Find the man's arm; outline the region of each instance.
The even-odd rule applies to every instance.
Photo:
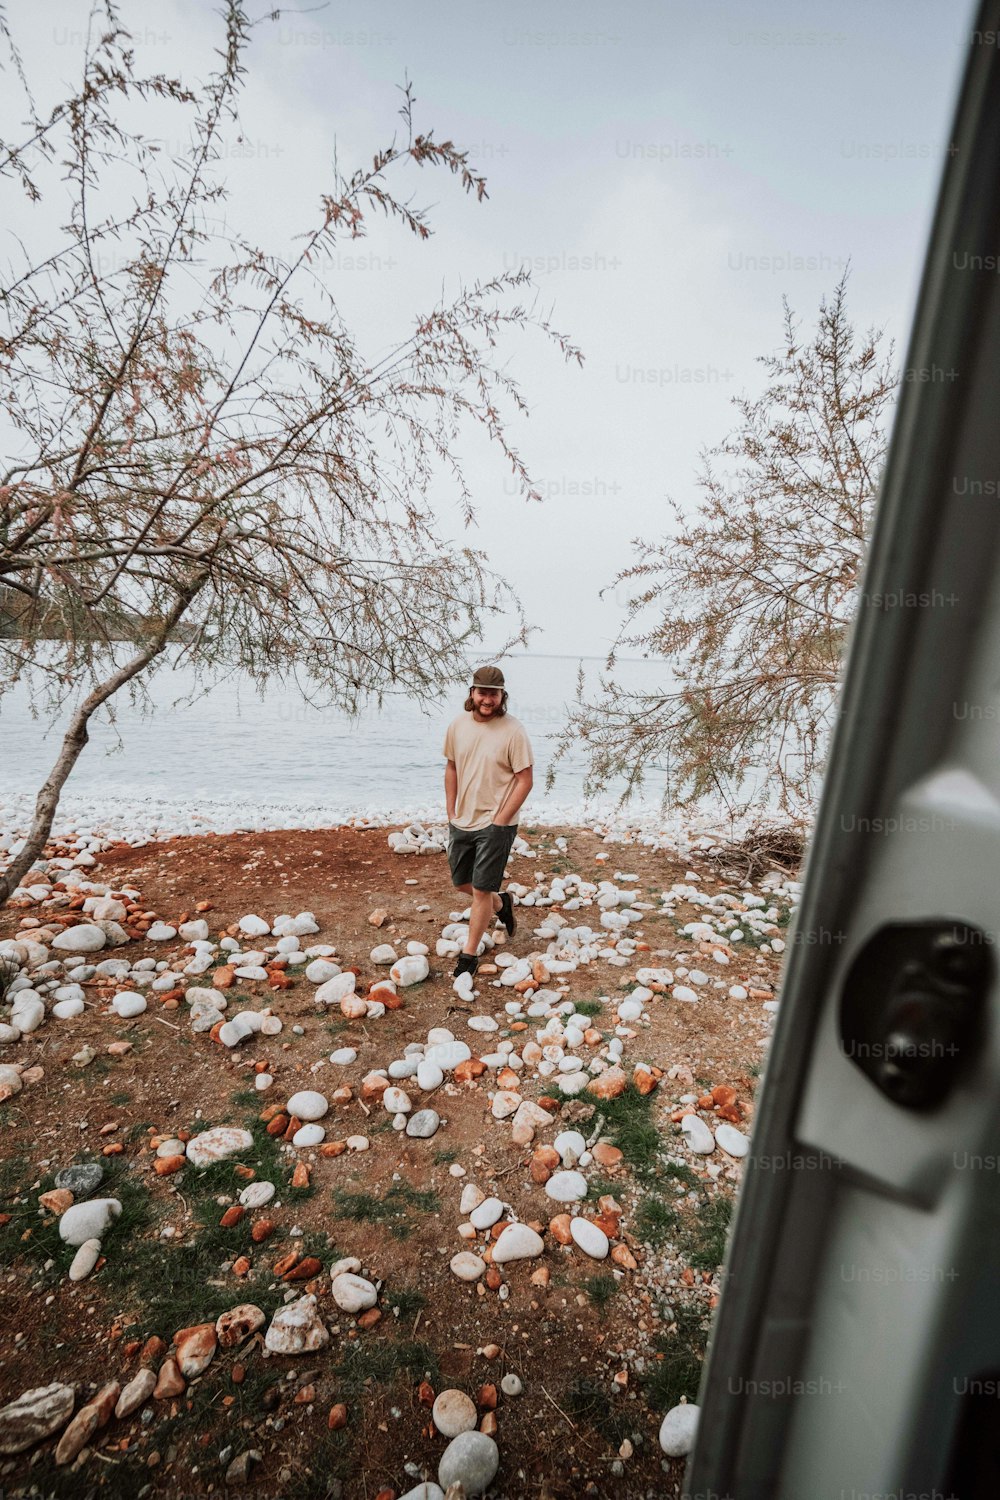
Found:
[[[444,782],[448,822],[453,822],[455,817],[458,785],[457,766],[455,761],[449,759],[446,763]]]
[[[515,774],[513,782],[494,818],[495,825],[508,826],[514,822],[517,814],[533,785],[533,768],[530,766]]]

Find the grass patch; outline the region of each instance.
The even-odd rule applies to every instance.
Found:
[[[614,1197],[616,1193],[616,1185],[611,1179],[598,1176],[590,1179],[587,1184],[587,1199],[597,1202],[601,1196],[608,1195]]]
[[[691,1167],[684,1163],[668,1159],[662,1163],[663,1172],[669,1178],[682,1184],[690,1190],[702,1191],[704,1187],[704,1182]]]
[[[261,1100],[261,1093],[255,1088],[245,1088],[235,1091],[231,1096],[231,1103],[238,1108],[252,1107]]]
[[[708,1199],[696,1214],[694,1225],[686,1246],[687,1260],[692,1269],[714,1272],[721,1266],[724,1257],[727,1233],[732,1216],[733,1200],[725,1195]]]
[[[657,1411],[668,1411],[684,1397],[693,1403],[697,1399],[710,1323],[697,1305],[688,1302],[675,1310],[675,1323],[671,1329],[654,1340],[654,1350],[657,1357],[651,1369],[642,1379],[643,1390],[650,1407]]]
[[[443,1148],[434,1151],[433,1156],[433,1161],[435,1165],[449,1165],[455,1162],[458,1157],[458,1151],[452,1148]]]
[[[607,1384],[591,1377],[577,1377],[563,1393],[560,1404],[573,1421],[596,1432],[607,1442],[617,1448],[636,1426],[636,1414],[627,1410],[621,1402],[609,1397]]]
[[[415,1288],[402,1288],[395,1291],[387,1291],[383,1289],[381,1300],[385,1306],[395,1312],[397,1309],[401,1323],[414,1316],[426,1306],[426,1296]]]
[[[310,1436],[308,1447],[309,1464],[293,1470],[292,1478],[281,1489],[282,1500],[327,1500],[332,1491],[331,1480],[348,1480],[350,1476],[349,1463],[356,1440],[349,1427],[334,1433],[326,1431]]]
[[[592,1017],[602,1014],[605,1008],[602,1002],[596,999],[586,1000],[587,999],[574,1002],[574,1007],[575,1013],[585,1016]]]
[[[440,1201],[436,1192],[413,1189],[407,1182],[393,1183],[382,1199],[373,1194],[352,1192],[338,1188],[334,1189],[333,1195],[337,1210],[342,1216],[355,1222],[364,1222],[384,1225],[395,1239],[404,1240],[411,1234],[414,1226],[410,1220],[410,1211],[415,1210],[425,1213],[436,1212],[440,1209]]]
[[[619,1284],[613,1275],[604,1274],[595,1276],[584,1282],[583,1291],[587,1294],[594,1306],[603,1311],[620,1289]]]
[[[677,1235],[681,1225],[681,1220],[677,1209],[661,1197],[653,1193],[649,1193],[640,1204],[634,1217],[634,1231],[643,1241],[658,1249]]]
[[[32,1177],[29,1169],[27,1179],[16,1194],[9,1199],[4,1209],[11,1214],[10,1221],[0,1229],[0,1257],[6,1265],[25,1258],[41,1275],[40,1286],[49,1286],[61,1280],[67,1273],[77,1248],[65,1243],[59,1236],[58,1219],[50,1215],[40,1215],[37,1200],[40,1194],[54,1187],[54,1173],[48,1172],[39,1180]],[[121,1158],[110,1158],[103,1162],[104,1177],[95,1196],[117,1198],[122,1204],[121,1216],[113,1222],[102,1239],[109,1267],[125,1246],[153,1222],[153,1211],[147,1190],[135,1177]],[[24,1158],[17,1158],[22,1166],[28,1166]],[[101,1273],[101,1282],[105,1279],[106,1271]]]
[[[642,1096],[631,1082],[627,1089],[615,1099],[600,1101],[600,1111],[605,1121],[605,1133],[622,1152],[626,1160],[640,1178],[648,1178],[659,1170],[658,1156],[661,1143],[660,1136],[652,1117],[652,1095]]]
[[[440,1371],[436,1356],[430,1347],[420,1342],[410,1341],[369,1340],[348,1345],[335,1371],[338,1391],[342,1392],[342,1399],[357,1399],[368,1385],[384,1386],[400,1378],[412,1386],[426,1377],[436,1387],[440,1379]]]

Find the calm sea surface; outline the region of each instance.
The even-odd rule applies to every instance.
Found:
[[[460,688],[446,703],[428,705],[412,697],[386,698],[381,713],[373,708],[354,720],[337,711],[312,709],[294,689],[274,685],[261,697],[251,682],[230,677],[190,706],[175,703],[194,685],[190,669],[164,669],[152,682],[156,711],[145,715],[119,694],[114,727],[105,714],[91,722],[90,739],[67,783],[65,794],[106,805],[109,800],[183,802],[333,806],[367,812],[443,807],[443,759],[441,753],[444,725],[463,708]],[[536,777],[530,805],[582,806],[585,757],[577,747],[561,762],[553,791],[545,797],[544,776],[575,693],[577,670],[582,659],[588,691],[596,692],[603,659],[523,655],[504,661],[512,713],[524,723],[535,750]],[[21,800],[36,793],[57,755],[64,722],[32,717],[27,687],[20,684],[0,699],[0,798]],[[631,660],[619,663],[615,676],[625,687],[664,691],[670,674],[662,661]],[[649,774],[643,800],[657,801],[663,790],[663,772]],[[622,788],[617,783],[600,796],[602,802],[612,801]]]

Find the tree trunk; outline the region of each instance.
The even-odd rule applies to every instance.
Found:
[[[25,874],[42,852],[48,839],[63,786],[89,738],[87,725],[96,709],[145,668],[168,644],[173,630],[208,577],[204,572],[197,575],[178,597],[173,608],[162,620],[154,638],[139,652],[89,694],[74,712],[53,769],[38,794],[32,824],[26,840],[10,865],[0,876],[0,909],[5,905]]]

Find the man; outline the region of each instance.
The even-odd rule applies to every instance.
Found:
[[[446,758],[445,789],[449,828],[448,858],[454,887],[471,897],[471,913],[465,950],[458,956],[454,976],[477,973],[479,945],[488,927],[497,916],[511,937],[517,929],[510,892],[499,893],[509,853],[517,832],[517,815],[533,784],[531,745],[522,724],[508,713],[503,671],[494,665],[477,668],[462,713],[447,728],[443,749]]]

